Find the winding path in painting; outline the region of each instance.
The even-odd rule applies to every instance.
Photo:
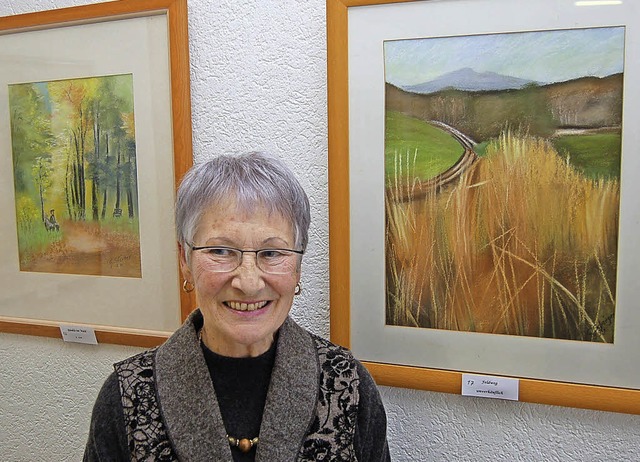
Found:
[[[429,191],[435,189],[439,191],[441,188],[455,181],[475,163],[479,158],[473,147],[477,143],[468,136],[451,126],[439,121],[431,120],[429,123],[447,132],[460,143],[464,150],[464,152],[454,165],[443,172],[428,180],[418,183],[411,192],[399,191],[405,193],[397,195],[395,199],[404,202],[411,200],[420,199],[426,196]]]

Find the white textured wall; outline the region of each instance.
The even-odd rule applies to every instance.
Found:
[[[299,175],[311,198],[314,219],[309,256],[305,256],[304,295],[293,308],[296,319],[317,333],[328,335],[327,189],[325,0],[219,0],[189,0],[189,13],[194,143],[196,161],[224,152],[260,149],[276,152],[283,156]],[[629,461],[640,460],[640,417],[537,405],[465,398],[459,396],[381,387],[389,418],[389,436],[393,459],[399,461]],[[93,400],[112,363],[139,350],[131,347],[71,345],[52,339],[0,334],[0,461],[80,461]],[[93,2],[89,0],[0,0],[0,16]]]

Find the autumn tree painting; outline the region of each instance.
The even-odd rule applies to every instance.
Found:
[[[385,43],[386,113],[385,139],[386,213],[386,322],[391,325],[608,343],[614,341],[621,151],[624,48],[624,27],[614,27],[390,41]]]
[[[18,245],[21,271],[45,272],[130,277],[141,277],[138,194],[132,75],[128,74],[9,85],[9,97]]]

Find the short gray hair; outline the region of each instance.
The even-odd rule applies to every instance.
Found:
[[[186,252],[189,244],[194,244],[193,239],[202,216],[207,209],[223,203],[231,198],[235,199],[237,207],[242,211],[251,213],[257,207],[266,207],[270,213],[276,212],[291,223],[294,234],[295,246],[300,250],[305,250],[308,242],[308,231],[310,223],[310,207],[307,195],[291,170],[280,160],[266,153],[260,152],[249,152],[237,156],[223,155],[193,166],[184,176],[178,189],[175,213],[177,237]]]

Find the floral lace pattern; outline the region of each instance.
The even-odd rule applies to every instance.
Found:
[[[316,416],[301,449],[298,460],[304,462],[324,461],[343,462],[356,462],[354,440],[357,417],[359,397],[358,388],[359,380],[355,361],[349,352],[317,336],[313,336],[317,348],[321,370],[319,396],[316,408]]]
[[[140,354],[128,360],[116,364],[115,369],[118,374],[123,407],[126,424],[126,432],[132,461],[174,461],[178,460],[168,439],[157,400],[155,380],[153,376],[153,366],[155,358],[155,349]]]

